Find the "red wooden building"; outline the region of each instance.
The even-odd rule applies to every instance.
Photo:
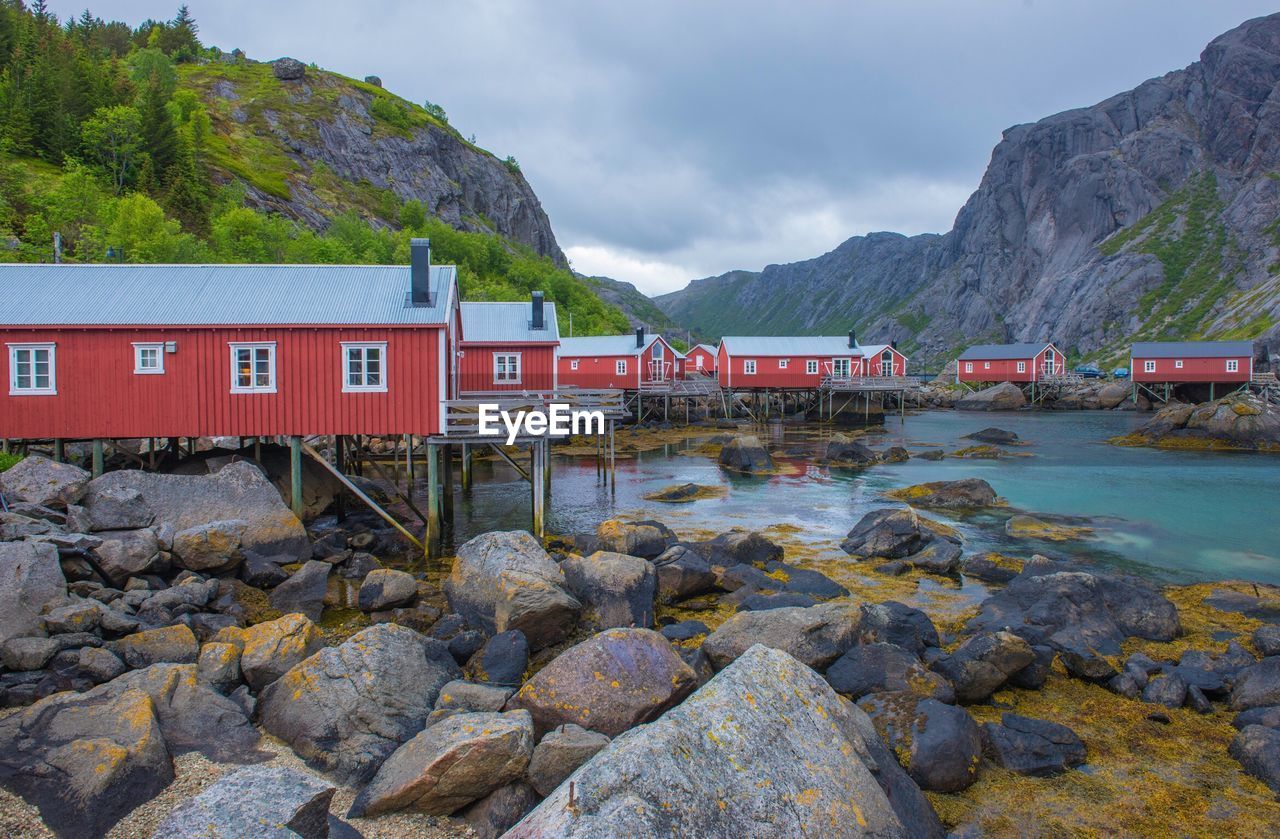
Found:
[[[714,376],[716,371],[718,348],[705,344],[697,344],[685,354],[685,373],[686,377],[700,374]]]
[[[544,301],[542,292],[535,292],[530,303],[516,302],[467,302],[460,305],[460,339],[458,343],[458,392],[463,398],[484,393],[512,391],[523,392],[553,392],[557,386],[557,349],[560,343],[555,305]]]
[[[428,241],[413,240],[411,266],[194,265],[0,265],[0,330],[8,359],[8,387],[0,396],[0,437],[22,439],[72,439],[221,436],[439,434],[443,402],[452,395],[454,329],[459,308],[455,267],[431,265]]]
[[[1026,383],[1043,381],[1066,372],[1065,356],[1053,343],[1040,342],[993,345],[978,345],[968,348],[959,357],[957,367],[957,382],[1003,382]]]
[[[790,390],[816,390],[826,377],[841,378],[906,376],[907,358],[892,345],[860,345],[852,333],[847,337],[825,336],[812,337],[734,336],[722,338],[717,356],[716,369],[721,386],[735,390],[769,389]]]
[[[1243,384],[1252,381],[1253,367],[1253,345],[1251,341],[1183,341],[1134,343],[1131,350],[1130,370],[1133,381],[1137,383],[1188,383]]]
[[[596,389],[638,390],[646,385],[667,382],[682,374],[682,356],[660,335],[647,335],[643,328],[638,328],[634,335],[561,338],[558,355],[558,381],[560,386]]]

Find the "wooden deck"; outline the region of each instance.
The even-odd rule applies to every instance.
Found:
[[[843,377],[828,375],[823,378],[819,390],[831,392],[864,393],[874,393],[901,392],[917,389],[922,386],[918,378],[902,376],[853,376]]]

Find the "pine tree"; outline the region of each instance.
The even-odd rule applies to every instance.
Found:
[[[175,127],[167,106],[167,98],[158,84],[147,84],[143,92],[139,107],[143,145],[150,158],[153,174],[161,183],[168,178],[168,171],[178,160],[178,139]]]

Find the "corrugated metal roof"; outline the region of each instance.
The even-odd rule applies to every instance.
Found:
[[[850,349],[847,336],[822,336],[800,337],[778,336],[726,336],[721,339],[721,345],[733,356],[777,356],[782,357],[805,356],[855,356],[860,354],[860,349]]]
[[[22,264],[0,266],[0,325],[44,326],[87,325],[439,324],[445,322],[456,267],[442,264],[431,268],[433,306],[410,308],[404,304],[410,288],[410,268],[406,265],[84,265]]]
[[[1253,341],[1180,341],[1178,342],[1143,342],[1133,343],[1131,356],[1137,358],[1218,357],[1249,357],[1253,355]]]
[[[1050,345],[1048,341],[1037,343],[1021,343],[994,345],[977,345],[969,347],[958,357],[962,360],[1007,360],[1032,358],[1040,353],[1045,347]]]
[[[877,344],[873,345],[862,345],[859,349],[862,355],[868,357],[873,357],[881,355],[884,350],[892,348],[890,344]],[[893,348],[896,353],[903,354],[899,350]]]
[[[615,356],[638,355],[652,343],[660,338],[660,335],[646,335],[644,347],[637,348],[634,333],[625,335],[597,336],[562,338],[560,343],[559,356]]]
[[[697,349],[702,349],[713,355],[718,354],[718,348],[708,344],[702,343],[703,344],[698,344],[689,351],[691,352]]]
[[[537,330],[531,328],[532,311],[530,302],[465,302],[461,304],[462,340],[468,343],[542,343],[559,341],[555,304],[551,302],[544,302],[544,314],[545,328]]]

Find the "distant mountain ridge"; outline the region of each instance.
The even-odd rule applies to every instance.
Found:
[[[1087,108],[1073,110],[1006,130],[979,185],[946,234],[908,237],[886,232],[855,237],[816,259],[705,278],[654,300],[671,318],[703,335],[842,332],[851,326],[878,340],[895,340],[924,362],[940,361],[971,342],[1053,340],[1073,354],[1104,361],[1121,358],[1130,340],[1263,337],[1264,353],[1280,353],[1280,25],[1280,14],[1251,20],[1211,41],[1197,62]]]

